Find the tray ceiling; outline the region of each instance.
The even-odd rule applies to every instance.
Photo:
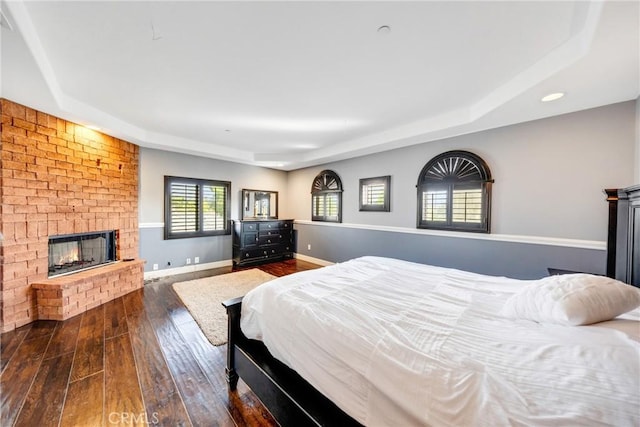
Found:
[[[3,1],[2,6],[2,96],[79,123],[100,127],[105,132],[144,146],[288,170],[633,99],[639,97],[639,2],[537,1],[314,2],[126,1]],[[547,104],[539,101],[545,94],[565,91],[564,98]]]

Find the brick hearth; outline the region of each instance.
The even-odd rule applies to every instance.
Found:
[[[120,262],[42,281],[33,282],[32,287],[36,290],[38,315],[39,319],[60,320],[65,320],[90,309],[134,290],[140,287],[139,279],[143,274],[144,260]]]
[[[48,277],[48,236],[108,230],[117,230],[118,236],[116,259],[138,258],[138,146],[4,99],[0,99],[1,125],[0,159],[2,163],[0,181],[0,276],[2,287],[1,331],[5,332],[38,319],[60,314],[65,316],[65,309],[51,311],[50,293],[42,294],[43,307],[39,309],[35,283],[39,286],[38,292],[52,290],[41,285],[52,284]],[[108,280],[106,285],[114,288],[104,294],[115,297],[123,292],[144,286],[141,261],[119,271],[119,281]],[[90,308],[91,304],[105,303],[104,295],[90,299],[106,290],[101,272],[97,270],[87,276],[77,276],[92,281],[92,291],[86,290],[85,295],[90,301],[80,302],[76,308],[67,310],[69,317],[80,307]],[[62,286],[60,296],[71,298]],[[124,271],[131,276],[122,277]]]

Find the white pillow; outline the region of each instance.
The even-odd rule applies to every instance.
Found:
[[[500,313],[503,317],[525,319],[543,323],[554,323],[566,325],[586,325],[608,320],[634,309],[640,305],[640,289],[616,280],[606,277],[580,273],[576,274],[555,275],[543,278],[525,286],[506,301]]]

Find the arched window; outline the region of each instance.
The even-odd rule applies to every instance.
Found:
[[[335,172],[328,170],[324,170],[317,175],[314,180],[311,188],[312,200],[312,221],[341,222],[341,208],[342,184],[340,178]]]
[[[417,227],[421,228],[481,232],[488,233],[490,229],[490,209],[492,180],[490,171],[486,163],[478,156],[470,152],[456,150],[443,153],[430,160],[424,167],[419,176],[417,185],[418,203]]]

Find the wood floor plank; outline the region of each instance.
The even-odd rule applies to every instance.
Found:
[[[277,426],[276,421],[252,392],[248,392],[248,388],[239,383],[236,391],[229,391],[225,375],[226,345],[216,347],[209,342],[195,321],[191,323],[183,323],[177,326],[203,370],[215,388],[218,399],[226,404],[227,408],[237,425],[268,426]]]
[[[128,332],[128,329],[123,300],[122,298],[118,298],[104,304],[105,312],[105,340]]]
[[[226,346],[216,347],[211,344],[187,309],[187,315],[180,313],[178,308],[185,306],[171,286],[164,286],[151,286],[158,299],[162,301],[167,312],[188,345],[197,362],[211,383],[214,387],[217,398],[226,405],[227,409],[236,423],[240,425],[273,426],[277,425],[275,421],[271,415],[253,393],[229,392],[225,374]],[[236,404],[241,401],[241,405]]]
[[[129,333],[138,371],[139,380],[149,420],[157,420],[159,425],[176,426],[189,426],[191,423],[178,389],[170,372],[152,326],[142,308],[142,292],[134,292],[123,297],[127,318]]]
[[[16,427],[30,427],[35,426],[58,425],[62,413],[64,401],[66,396],[67,386],[74,354],[68,352],[59,356],[44,360],[29,391],[15,424]]]
[[[22,342],[0,376],[1,403],[0,410],[0,425],[5,426],[11,426],[17,417],[42,361],[51,336],[44,335],[40,335]]]
[[[33,324],[24,340],[27,340],[43,336],[49,336],[53,334],[58,322],[50,320],[37,320]]]
[[[125,294],[122,298],[128,325],[129,327],[129,322],[132,316],[137,316],[145,312],[143,296],[144,294],[144,288]]]
[[[105,341],[105,414],[109,425],[120,425],[143,426],[147,424],[147,416],[143,402],[142,395],[138,379],[133,352],[129,338],[129,334],[120,334]]]
[[[9,332],[2,334],[0,340],[0,373],[4,370],[12,356],[23,341],[27,335],[31,327],[31,324],[29,324]]]
[[[84,377],[92,375],[104,369],[104,307],[101,305],[83,313],[78,337],[77,344],[71,377],[71,381],[75,381]]]
[[[224,375],[226,346],[215,347],[210,344],[172,288],[171,283],[241,270],[230,266],[154,280],[143,288],[63,322],[37,321],[0,336],[0,425],[107,426],[113,424],[135,425],[146,421],[149,425],[178,426],[275,426],[275,421],[249,388],[240,380],[235,391],[229,393]],[[319,266],[294,259],[281,262],[256,266],[264,271],[280,276]],[[60,396],[65,396],[63,405]]]
[[[189,321],[186,321],[182,316],[177,319],[173,319],[178,330],[188,345],[192,353],[203,370],[217,390],[226,389],[226,381],[224,373],[226,355],[221,355],[219,349],[210,343],[189,312]],[[158,296],[164,303],[171,319],[171,314],[176,311],[172,308],[180,305],[184,306],[182,302],[173,289],[169,286],[155,287],[154,290]]]
[[[62,322],[59,322],[52,337],[45,355],[45,359],[62,355],[62,354],[75,351],[82,318],[83,316],[79,315]]]
[[[93,426],[100,426],[105,425],[105,419],[103,414],[104,404],[104,370],[93,375],[81,379],[69,384],[67,394],[60,425],[62,427]]]
[[[152,285],[145,290],[145,305],[150,320],[156,332],[160,346],[164,354],[177,386],[181,394],[191,421],[195,425],[209,426],[213,425],[222,426],[236,426],[233,420],[223,404],[212,399],[216,394],[215,389],[204,373],[191,352],[187,343],[169,317]]]

